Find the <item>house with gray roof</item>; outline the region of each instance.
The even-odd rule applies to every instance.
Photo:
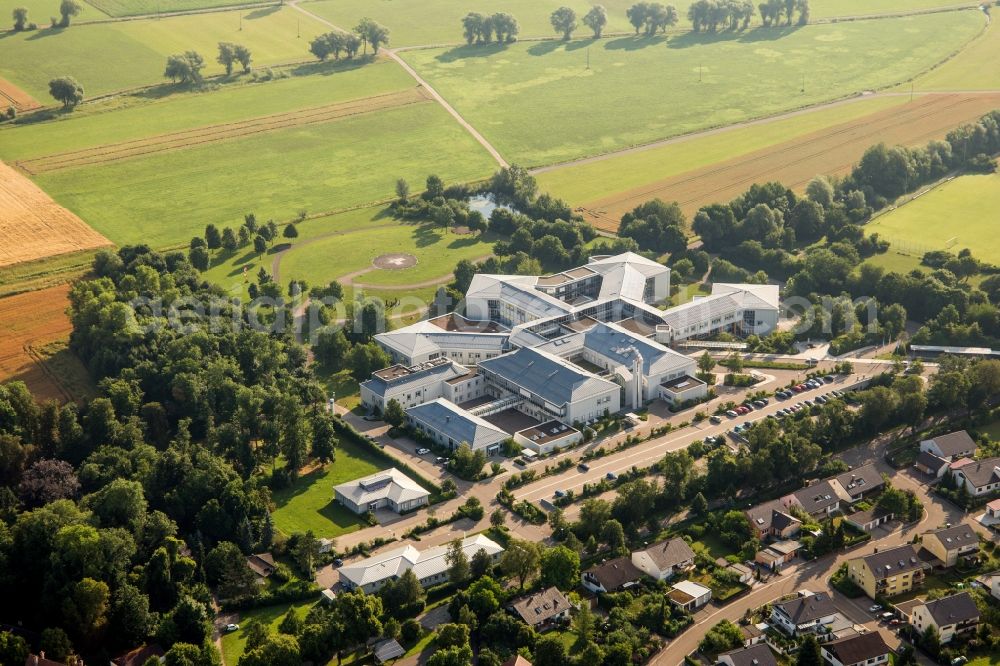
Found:
[[[593,566],[581,573],[581,582],[584,587],[594,593],[613,592],[628,588],[638,584],[643,575],[642,571],[636,567],[628,557],[619,557]]]
[[[495,454],[499,449],[502,442],[511,436],[499,427],[443,398],[438,398],[429,402],[409,408],[405,411],[407,421],[416,431],[422,433],[442,446],[454,450],[464,441],[474,450],[485,450],[488,456]]]
[[[980,613],[974,599],[967,591],[945,597],[914,607],[910,615],[910,622],[917,631],[922,633],[930,626],[934,626],[938,632],[941,643],[948,643],[957,635],[974,632],[980,620]]]
[[[979,553],[979,535],[965,522],[924,533],[921,538],[921,542],[924,549],[932,554],[941,565],[945,567],[955,566],[961,558],[973,556]]]
[[[965,457],[973,457],[977,449],[977,444],[965,430],[960,430],[920,441],[920,451],[931,453],[940,458],[950,461]]]
[[[793,493],[782,500],[789,506],[796,505],[811,516],[822,518],[850,504],[852,500],[850,496],[837,479],[827,479],[808,486]]]
[[[742,648],[719,654],[717,660],[717,665],[732,666],[777,666],[777,662],[774,655],[768,646],[764,643],[758,643],[747,647]]]
[[[875,631],[846,637],[821,645],[821,656],[831,666],[876,666],[889,663],[890,655],[892,651],[886,643],[880,631]]]
[[[837,475],[835,479],[850,497],[850,502],[855,503],[870,495],[880,492],[885,487],[885,482],[881,474],[877,469],[874,463],[870,463]]]
[[[796,536],[801,529],[801,521],[792,516],[787,504],[780,499],[769,501],[746,510],[745,513],[754,531],[756,537],[760,539],[771,537],[778,539],[787,539]]]
[[[334,488],[335,498],[344,507],[357,514],[384,509],[388,509],[397,513],[404,513],[428,504],[430,493],[415,481],[411,479],[396,468],[391,468],[366,477],[338,485]]]
[[[964,485],[970,495],[979,496],[988,495],[995,492],[1000,491],[1000,457],[993,457],[968,462],[957,469],[953,466],[950,472],[957,482]]]
[[[554,586],[549,588],[512,600],[507,609],[537,631],[545,631],[552,628],[560,621],[569,618],[571,610],[571,605],[564,595]]]
[[[790,636],[796,636],[806,633],[824,633],[823,628],[832,624],[838,619],[839,613],[831,597],[826,593],[814,593],[806,591],[793,598],[772,604],[770,622],[781,629]]]
[[[633,552],[631,556],[632,563],[639,569],[656,580],[667,580],[680,573],[693,567],[695,554],[687,542],[678,536],[664,541],[656,543],[643,550]]]
[[[924,473],[940,479],[949,467],[949,461],[938,456],[928,451],[920,451],[915,460],[914,467]]]

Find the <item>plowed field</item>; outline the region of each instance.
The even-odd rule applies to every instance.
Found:
[[[27,93],[2,77],[0,77],[0,111],[6,111],[7,107],[13,106],[19,112],[29,111],[34,109],[41,108],[41,104]]]
[[[647,184],[628,191],[583,204],[580,210],[590,222],[603,229],[615,231],[622,215],[640,203],[655,198],[678,202],[689,218],[703,205],[731,200],[754,182],[779,181],[794,190],[800,190],[817,174],[842,174],[859,160],[865,149],[876,143],[915,145],[943,136],[952,129],[1000,106],[1000,93],[994,94],[946,94],[925,96],[901,107],[895,107],[798,137],[792,140],[708,166]]]
[[[38,399],[52,399],[68,400],[73,398],[72,393],[52,367],[43,360],[42,347],[69,337],[71,325],[65,311],[69,304],[68,299],[69,284],[0,299],[0,381],[20,380],[25,382]]]
[[[47,257],[110,245],[110,241],[85,224],[80,218],[58,204],[28,179],[6,164],[0,161],[0,267]]]
[[[421,87],[350,101],[271,115],[233,123],[226,123],[79,150],[55,154],[17,162],[18,167],[33,175],[64,169],[111,162],[163,152],[301,126],[324,123],[380,110],[430,101]]]

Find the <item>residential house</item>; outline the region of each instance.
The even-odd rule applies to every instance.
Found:
[[[855,503],[881,491],[885,485],[885,481],[873,462],[848,471],[834,477],[839,484],[847,493],[850,497],[850,502]]]
[[[836,478],[820,481],[797,491],[781,500],[788,506],[795,505],[811,516],[822,519],[852,503],[852,497]]]
[[[690,581],[685,580],[672,585],[671,589],[667,593],[668,599],[677,606],[688,612],[693,612],[705,605],[712,599],[712,593],[711,589],[703,585]]]
[[[918,470],[926,474],[935,478],[941,478],[948,469],[949,461],[934,454],[928,451],[921,451],[917,456],[914,465]]]
[[[801,547],[800,541],[792,540],[777,541],[757,552],[755,556],[755,561],[773,571],[777,571],[794,559]]]
[[[447,561],[448,543],[421,551],[412,545],[407,544],[372,556],[359,561],[346,564],[338,569],[339,579],[343,587],[349,590],[362,590],[366,593],[372,593],[380,589],[389,581],[397,579],[407,570],[412,570],[422,587],[426,588],[446,582],[448,578],[449,565]],[[498,561],[504,549],[492,540],[481,534],[463,538],[461,543],[462,549],[469,560],[480,551],[486,552],[494,562]]]
[[[913,609],[910,622],[917,631],[922,633],[930,626],[935,627],[940,637],[941,643],[949,643],[955,636],[974,632],[979,623],[980,613],[972,596],[966,592],[961,592],[950,596],[927,602]]]
[[[973,457],[978,446],[965,430],[961,430],[925,440],[920,442],[920,451],[931,453],[939,458],[951,461],[965,457]]]
[[[915,548],[909,544],[874,552],[869,555],[855,558],[848,561],[848,578],[864,590],[869,597],[874,599],[878,596],[890,597],[907,592],[920,586],[923,582],[926,564],[920,560]]]
[[[886,643],[880,631],[875,631],[869,633],[859,634],[836,640],[825,644],[821,646],[821,655],[826,662],[832,666],[875,666],[888,663],[892,651]]]
[[[718,655],[716,664],[727,666],[777,666],[776,659],[768,646],[763,643],[758,643],[753,645]]]
[[[545,631],[552,628],[561,621],[569,618],[571,606],[569,602],[561,592],[555,587],[550,587],[544,590],[513,600],[507,609],[537,631]]]
[[[743,636],[743,643],[744,647],[749,647],[761,643],[764,639],[764,634],[762,630],[758,625],[752,624],[741,625],[738,625]]]
[[[969,494],[977,497],[990,494],[1000,490],[1000,457],[992,457],[969,462],[957,468],[952,467],[950,471],[955,480],[964,485]]]
[[[804,633],[826,633],[822,628],[831,624],[838,619],[839,613],[829,594],[805,592],[793,598],[772,604],[770,619],[771,624],[781,629],[790,636],[798,636]]]
[[[252,554],[246,558],[247,565],[259,578],[268,578],[276,569],[276,564],[271,553],[266,553]]]
[[[994,530],[1000,530],[1000,499],[996,499],[986,504],[984,513],[976,517],[977,521],[984,526]]]
[[[967,523],[960,523],[957,525],[929,532],[922,534],[922,546],[946,567],[954,567],[961,558],[977,554],[979,550],[979,537]]]
[[[763,539],[770,537],[781,539],[786,539],[796,537],[801,529],[801,521],[794,517],[784,503],[780,500],[773,500],[749,509],[745,512],[754,532],[756,538]]]
[[[844,518],[845,522],[858,530],[869,533],[874,529],[891,521],[895,518],[894,513],[878,507],[864,511],[858,511]]]
[[[614,592],[634,586],[640,581],[643,572],[634,565],[629,557],[619,557],[591,567],[581,574],[581,580],[583,587],[595,593]]]
[[[385,508],[398,513],[411,511],[428,504],[430,493],[417,483],[395,468],[391,468],[367,477],[340,484],[334,488],[336,500],[353,513],[360,514]]]
[[[639,569],[656,580],[668,580],[678,573],[685,571],[693,567],[695,554],[689,545],[682,538],[676,537],[665,541],[654,544],[644,550],[633,552],[631,556],[632,563]]]

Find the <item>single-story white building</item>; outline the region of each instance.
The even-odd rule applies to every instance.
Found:
[[[357,515],[386,508],[398,513],[404,513],[428,504],[430,493],[417,483],[395,468],[391,468],[370,476],[341,484],[335,487],[335,499]]]

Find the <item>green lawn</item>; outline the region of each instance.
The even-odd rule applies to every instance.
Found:
[[[185,243],[209,223],[225,226],[239,224],[245,212],[254,211],[260,220],[292,218],[301,208],[313,212],[332,211],[391,197],[398,176],[420,184],[429,173],[436,173],[447,181],[475,179],[489,175],[494,165],[486,152],[437,105],[429,102],[347,118],[323,124],[298,127],[100,166],[70,169],[39,175],[36,180],[52,196],[116,243],[147,243],[157,248]]]
[[[906,274],[913,270],[921,267],[920,258],[915,256],[901,254],[890,248],[889,252],[874,255],[864,262],[868,264],[878,266],[889,272],[894,272]]]
[[[27,159],[212,125],[228,123],[363,98],[413,87],[414,81],[396,62],[379,61],[363,65],[360,61],[302,68],[312,74],[256,83],[237,83],[204,92],[187,92],[151,98],[140,95],[111,98],[82,106],[72,113],[59,116],[58,120],[37,123],[0,125],[0,157],[7,161]]]
[[[348,30],[363,16],[369,16],[391,28],[391,46],[440,45],[464,42],[461,20],[466,13],[474,11],[486,14],[501,11],[509,12],[519,21],[521,39],[556,36],[548,18],[554,9],[564,5],[573,8],[580,19],[594,3],[603,5],[609,11],[605,34],[634,31],[626,16],[626,9],[634,4],[634,0],[466,0],[457,3],[452,0],[321,0],[307,3],[303,7]],[[974,6],[975,2],[968,0],[812,0],[811,15],[815,18],[867,15],[910,9],[922,9],[963,4]],[[680,14],[679,28],[689,28],[686,12],[692,0],[677,0],[672,3]],[[580,26],[574,35],[581,38],[591,33],[580,21]],[[754,24],[759,24],[759,17],[755,16]]]
[[[1000,174],[961,176],[878,218],[866,227],[866,231],[878,233],[891,242],[896,238],[901,242],[911,241],[931,249],[944,249],[947,242],[954,237],[958,241],[949,249],[956,253],[963,248],[969,248],[977,258],[993,263],[1000,262],[1000,238],[996,233],[997,210],[1000,210]],[[953,220],[956,224],[942,224],[942,220]]]
[[[1000,61],[1000,30],[994,21],[985,32],[954,58],[915,80],[916,90],[995,90],[1000,88],[1000,67],[984,67],[983,63],[994,63]]]
[[[94,5],[110,15],[116,17],[149,14],[156,14],[162,12],[180,11],[228,7],[236,5],[253,4],[256,0],[86,0],[90,5]]]
[[[511,161],[529,165],[540,165],[618,149],[692,131],[737,122],[893,84],[922,72],[968,41],[983,28],[982,14],[970,10],[934,15],[749,31],[744,35],[688,33],[668,39],[626,37],[602,40],[587,48],[591,41],[520,43],[511,46],[461,47],[408,51],[402,55]]]
[[[330,538],[360,529],[363,525],[356,515],[335,503],[333,489],[336,485],[373,474],[387,467],[385,463],[351,442],[341,440],[336,450],[336,461],[301,477],[290,488],[273,492],[272,496],[276,509],[272,514],[276,528],[284,534],[312,530],[318,538]]]
[[[755,126],[737,128],[641,151],[623,154],[596,161],[572,165],[538,174],[536,178],[541,189],[577,205],[595,201],[679,174],[785,142],[804,135],[906,103],[906,97],[863,98],[845,105],[802,114],[789,118]]]
[[[287,603],[241,611],[238,623],[242,626],[239,631],[222,634],[222,650],[225,663],[231,666],[235,666],[244,651],[247,639],[245,631],[245,627],[248,621],[256,618],[268,625],[272,633],[277,633],[280,622],[289,609],[294,607],[296,614],[303,619],[314,604],[310,602],[299,602],[294,604]]]
[[[57,76],[72,75],[82,84],[88,97],[119,90],[164,82],[163,73],[167,56],[189,50],[199,51],[205,61],[204,75],[220,74],[225,70],[215,61],[218,41],[229,41],[244,44],[252,51],[254,67],[310,59],[308,44],[315,35],[329,30],[326,26],[291,8],[261,8],[245,12],[233,11],[145,20],[81,25],[55,30],[48,28],[28,33],[9,33],[0,37],[0,76],[7,78],[44,103],[53,102],[48,95],[48,81]]]

